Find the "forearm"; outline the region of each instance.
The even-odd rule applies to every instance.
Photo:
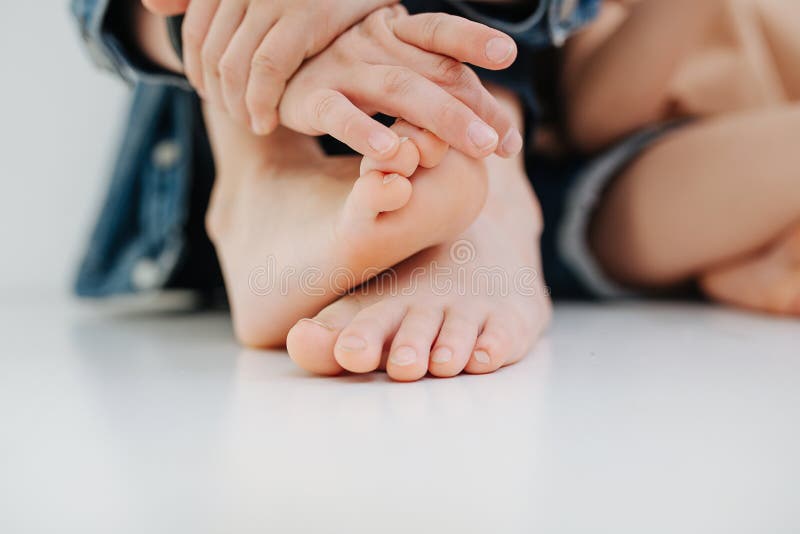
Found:
[[[664,118],[668,110],[668,96],[669,84],[678,66],[698,43],[709,23],[714,20],[725,0],[645,0],[631,7],[615,6],[628,12],[619,18],[619,11],[605,20],[605,26],[591,28],[579,36],[568,47],[563,80],[566,94],[570,129],[576,142],[584,148],[593,149],[612,141],[621,135]]]

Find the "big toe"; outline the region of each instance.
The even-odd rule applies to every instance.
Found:
[[[334,376],[339,374],[344,370],[334,357],[334,347],[341,331],[349,324],[359,311],[359,307],[356,301],[348,297],[344,297],[324,308],[315,318],[303,318],[295,324],[289,332],[286,343],[287,351],[294,362],[301,367],[306,370],[319,375]]]

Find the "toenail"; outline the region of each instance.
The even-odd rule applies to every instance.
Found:
[[[476,362],[483,364],[489,364],[491,360],[489,355],[486,351],[478,350],[473,353],[473,357]]]
[[[371,133],[368,139],[368,142],[371,148],[380,154],[384,154],[390,152],[395,146],[396,142],[396,138],[385,132],[379,131]]]
[[[523,147],[523,140],[520,133],[516,128],[512,128],[506,135],[501,145],[504,152],[510,155],[514,155],[520,152]]]
[[[308,318],[304,318],[299,321],[302,322],[310,323],[323,328],[330,331],[334,331],[335,329],[331,326],[317,319]]]
[[[340,339],[337,345],[338,348],[349,351],[359,351],[364,349],[368,346],[365,340],[359,337],[355,336],[347,336],[341,339]]]
[[[495,146],[498,141],[498,135],[493,129],[486,124],[476,120],[469,125],[467,132],[468,135],[473,144],[478,148],[482,150]]]
[[[400,347],[394,350],[390,358],[391,363],[398,366],[407,366],[413,364],[417,359],[417,353],[413,348],[405,346],[404,347]]]
[[[433,352],[431,359],[434,363],[447,363],[453,358],[453,354],[450,348],[444,347],[440,347]]]
[[[501,63],[510,57],[514,50],[514,47],[512,43],[509,39],[497,37],[492,39],[486,44],[485,51],[486,57],[491,61],[495,63]]]
[[[383,179],[383,184],[388,184],[400,177],[400,175],[396,173],[386,175]]]

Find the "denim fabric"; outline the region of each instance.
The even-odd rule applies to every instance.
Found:
[[[203,236],[202,214],[195,213],[205,208],[197,193],[208,195],[213,168],[196,95],[167,85],[140,84],[135,87],[132,108],[126,124],[126,133],[115,164],[106,198],[76,280],[76,291],[80,296],[93,297],[158,289],[169,286],[198,288],[219,286],[216,265],[202,265],[200,271],[210,274],[201,280],[186,281],[186,277],[178,275],[191,255],[197,261],[215,262],[210,244]]]
[[[97,65],[114,72],[134,87],[133,101],[124,137],[110,181],[109,191],[78,274],[75,289],[80,296],[96,297],[159,290],[171,287],[188,287],[196,289],[216,289],[221,283],[217,261],[203,229],[203,215],[213,177],[213,164],[197,99],[183,78],[160,70],[148,64],[136,52],[125,48],[120,30],[109,25],[109,12],[128,0],[72,0],[72,11],[91,56]],[[596,12],[599,0],[541,0],[521,22],[506,22],[486,16],[492,9],[474,10],[455,0],[406,0],[406,4],[412,12],[450,11],[474,18],[511,34],[520,45],[520,59],[509,72],[481,74],[524,95],[531,116],[536,104],[531,82],[533,74],[529,61],[529,50],[563,42],[564,37],[590,19]]]

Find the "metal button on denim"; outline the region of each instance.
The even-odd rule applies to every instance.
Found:
[[[154,148],[152,152],[152,158],[153,162],[157,168],[164,170],[174,167],[180,159],[182,151],[181,150],[181,146],[176,142],[172,140],[162,140]]]
[[[138,290],[143,291],[152,290],[158,288],[162,282],[164,277],[163,271],[160,265],[151,259],[140,259],[134,266],[131,273],[131,284]]]

